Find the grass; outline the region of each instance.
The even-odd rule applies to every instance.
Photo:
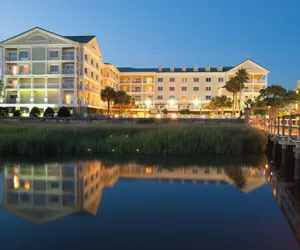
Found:
[[[32,122],[0,122],[0,156],[16,155],[23,156],[53,156],[96,155],[112,154],[119,155],[132,155],[165,156],[175,155],[180,156],[219,155],[239,155],[253,153],[260,153],[264,152],[266,145],[266,140],[265,136],[261,131],[242,125],[166,125],[149,124],[123,125],[87,124],[82,123],[74,124],[52,124]]]

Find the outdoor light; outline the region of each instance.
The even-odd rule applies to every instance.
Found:
[[[176,114],[172,114],[171,118],[172,117],[174,119],[176,119]]]
[[[174,105],[175,103],[176,102],[172,99],[170,100],[169,101],[170,105]]]
[[[116,113],[115,118],[118,118],[120,116],[117,114]]]
[[[158,114],[157,113],[156,118],[160,119],[158,118],[161,118],[161,116],[162,115]]]
[[[266,164],[265,168],[268,169],[268,164]]]
[[[148,107],[151,103],[151,101],[150,100],[146,100],[145,103]]]
[[[196,99],[193,101],[196,106],[199,105],[199,101],[200,100]]]
[[[3,97],[0,97],[0,103],[3,103]]]
[[[46,96],[44,99],[44,102],[48,102],[48,98]]]
[[[271,172],[271,175],[273,175],[273,172]]]
[[[32,96],[30,99],[30,102],[33,102],[34,98]]]

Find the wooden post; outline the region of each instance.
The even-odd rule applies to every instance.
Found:
[[[289,137],[291,137],[292,133],[292,116],[289,116],[289,130],[288,128]]]
[[[282,122],[282,135],[285,135],[285,117],[283,117]]]

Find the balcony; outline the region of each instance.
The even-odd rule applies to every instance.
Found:
[[[17,89],[17,84],[7,84],[6,87],[6,89]]]
[[[56,74],[60,74],[60,71],[58,70],[52,70],[48,71],[48,74],[55,75]]]
[[[63,83],[62,86],[63,89],[74,89],[74,83]]]
[[[4,103],[11,104],[16,104],[17,102],[17,100],[15,99],[7,99],[3,101]]]
[[[268,82],[265,80],[249,80],[245,83],[248,84],[265,84]]]
[[[128,80],[121,80],[120,83],[125,83],[129,84],[131,82]]]
[[[60,60],[60,57],[58,56],[49,56],[48,59],[50,61]]]
[[[74,56],[74,55],[63,54],[62,56],[62,60],[64,60],[73,61],[75,57]]]
[[[9,76],[17,75],[17,72],[11,71],[12,70],[8,70],[3,73],[6,75],[11,75]]]
[[[31,89],[31,83],[20,83],[19,86],[20,89]]]
[[[62,74],[66,75],[67,74],[74,74],[74,69],[63,69],[62,72]]]
[[[33,83],[33,88],[45,88],[45,83]]]
[[[29,61],[29,57],[21,57],[20,56],[19,61]]]
[[[11,55],[7,57],[6,56],[6,61],[18,61],[17,55]]]
[[[29,70],[27,71],[19,71],[19,74],[22,75],[30,75],[31,72]]]
[[[47,83],[47,88],[50,89],[58,89],[59,87],[59,83]]]
[[[244,89],[243,92],[246,93],[259,93],[261,89]]]

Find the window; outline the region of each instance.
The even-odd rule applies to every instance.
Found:
[[[163,82],[163,78],[158,78],[158,82]]]
[[[186,96],[181,96],[181,100],[186,100]]]
[[[157,98],[158,100],[162,100],[163,98],[163,96],[162,95],[158,95]]]
[[[170,87],[170,91],[175,91],[175,87]]]
[[[20,60],[24,60],[28,59],[28,51],[21,51],[20,50],[19,55]]]
[[[135,92],[141,92],[141,88],[139,87],[135,87]]]
[[[187,87],[182,87],[181,90],[183,91],[187,91]]]
[[[85,53],[85,61],[89,60],[88,59],[88,57]]]
[[[187,78],[182,78],[182,82],[187,82]]]
[[[194,78],[194,82],[199,82],[199,78]]]
[[[163,91],[163,87],[161,86],[159,86],[158,89],[158,91]]]
[[[59,72],[59,66],[57,65],[50,65],[50,72]]]
[[[59,57],[59,52],[57,51],[50,51],[50,55],[49,53],[50,59],[58,59]]]
[[[93,78],[94,77],[94,73],[92,71],[91,73],[91,77]]]
[[[169,97],[170,100],[174,100],[175,98],[176,97],[172,95],[170,96]]]
[[[224,78],[218,78],[218,81],[219,83],[224,81]]]
[[[29,69],[28,65],[21,65],[20,68],[20,73],[29,73]],[[57,65],[56,65],[57,67],[59,66]]]
[[[199,91],[199,87],[194,87],[194,91]]]
[[[86,75],[88,72],[87,68],[84,68],[86,69],[84,70]]]
[[[206,78],[206,82],[211,82],[211,78]]]
[[[175,82],[175,78],[170,78],[169,81],[171,82]]]
[[[211,87],[206,87],[206,91],[211,91]]]
[[[93,59],[91,59],[91,60],[91,64],[93,67],[94,63]]]
[[[98,82],[98,75],[96,75],[96,79]]]
[[[50,196],[50,203],[58,203],[59,201],[59,196]]]
[[[206,100],[211,100],[211,96],[206,96],[206,98],[205,96]]]
[[[141,97],[140,96],[136,96],[135,99],[136,101],[140,101],[141,99]]]
[[[97,62],[96,65],[97,70],[99,66]]]
[[[51,189],[58,189],[59,187],[59,183],[57,182],[51,182],[50,187],[51,185]]]

